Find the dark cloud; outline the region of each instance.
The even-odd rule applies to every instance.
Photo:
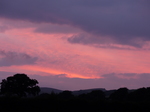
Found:
[[[102,43],[106,43],[107,41],[107,40],[97,37],[98,38],[84,34],[79,34],[77,35],[73,35],[72,37],[68,38],[68,40],[70,43],[74,43],[87,44],[97,44],[100,43],[98,44]],[[96,39],[93,39],[94,38]]]
[[[37,60],[39,58],[35,57],[31,57],[30,55],[23,53],[9,52],[8,52],[1,50],[0,52],[0,56],[2,56],[2,58],[0,58],[0,66],[4,66],[19,65],[34,64]]]
[[[94,0],[96,1],[90,0],[55,0],[56,1],[48,0],[35,0],[37,1],[29,0],[22,1],[20,0],[12,0],[14,1],[6,0],[1,0],[0,3],[0,17],[21,20],[25,20],[37,23],[47,22],[57,24],[65,24],[80,28],[81,29],[96,36],[90,37],[92,38],[88,40],[90,44],[90,40],[96,40],[97,36],[106,37],[106,36],[114,40],[113,42],[120,44],[136,46],[136,47],[140,46],[137,41],[141,40],[144,41],[149,41],[150,39],[150,31],[149,33],[150,25],[150,13],[149,15],[150,9],[150,1],[148,0],[110,0]],[[100,42],[101,44],[101,39],[96,42]]]
[[[35,32],[44,33],[64,33],[62,34],[67,33],[65,34],[70,33],[77,33],[81,31],[77,29],[69,26],[67,25],[55,25],[49,24],[45,25],[45,24],[40,26],[34,30]]]
[[[118,42],[115,38],[114,40],[113,37],[105,37],[107,36],[101,37],[97,36],[93,35],[94,36],[90,35],[91,36],[84,34],[76,34],[78,35],[74,35],[68,38],[67,41],[73,44],[79,44],[90,45],[96,47],[111,48],[116,48],[118,49],[119,47],[114,46],[110,45],[114,43],[121,44],[127,47],[128,48],[120,48],[122,49],[128,49],[129,45],[130,46],[137,48],[141,48],[144,44],[142,40],[138,38],[137,39],[137,40],[132,39],[124,40],[124,42],[120,42],[122,43]]]

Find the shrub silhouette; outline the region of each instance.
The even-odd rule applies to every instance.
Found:
[[[103,91],[99,90],[95,90],[91,91],[91,92],[87,94],[87,98],[93,100],[104,100],[105,98],[105,93]]]
[[[37,86],[38,82],[36,79],[31,79],[25,74],[16,74],[13,76],[7,77],[7,79],[3,79],[1,83],[0,82],[1,88],[1,94],[8,96],[16,95],[20,97],[24,97],[28,95],[39,95],[37,94],[41,91],[40,90],[39,86]]]
[[[150,88],[149,87],[147,88],[142,87],[144,88],[140,88],[134,91],[129,94],[128,99],[132,101],[150,101]]]
[[[71,91],[65,90],[67,91],[64,91],[60,93],[59,93],[58,97],[59,95],[59,98],[64,99],[70,99],[74,97],[74,96]]]
[[[128,93],[128,89],[126,88],[119,88],[119,89],[115,91],[115,92],[110,95],[110,99],[115,100],[117,100],[122,101],[127,99]]]

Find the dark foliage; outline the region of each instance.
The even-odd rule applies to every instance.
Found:
[[[126,88],[120,88],[114,92],[110,95],[110,99],[115,100],[117,100],[122,101],[127,99],[128,91],[128,89]]]
[[[59,93],[58,97],[61,99],[70,99],[74,97],[74,96],[71,91],[66,91],[68,90],[64,91],[60,93]]]
[[[99,92],[98,93],[94,91],[90,93],[84,94],[77,96],[73,96],[71,92],[69,91],[65,91],[59,94],[52,93],[50,94],[44,93],[38,96],[30,98],[21,98],[21,99],[17,97],[0,97],[0,107],[2,112],[45,112],[51,111],[54,112],[142,112],[149,111],[150,107],[150,101],[144,101],[146,102],[141,101],[141,102],[122,100],[123,101],[115,100],[110,100],[106,98],[102,100],[101,101],[101,97],[97,99]],[[69,95],[69,97],[66,96]],[[61,97],[64,96],[66,97]]]
[[[40,94],[35,97],[21,98],[15,96],[9,97],[0,96],[0,108],[2,112],[53,112],[148,112],[150,109],[150,88],[140,88],[136,90],[129,90],[126,88],[119,88],[118,90],[104,91],[98,90],[94,90],[91,92],[78,95],[73,95],[73,92],[69,91],[64,91],[58,94],[57,94],[53,92],[51,94],[45,93]],[[13,77],[8,78],[4,80],[7,81],[12,78]],[[17,94],[16,92],[10,91],[8,91],[14,94]],[[18,94],[23,94],[22,92]],[[24,76],[25,75],[21,76],[24,77]]]
[[[37,86],[38,82],[36,79],[31,79],[25,74],[16,74],[13,76],[7,77],[7,79],[3,79],[1,83],[0,82],[1,86],[1,94],[7,96],[15,96],[15,95],[20,97],[24,97],[28,95],[39,95],[37,94],[41,91],[40,90],[39,86]]]
[[[150,87],[146,88],[140,88],[132,92],[128,95],[128,100],[131,101],[141,102],[142,101],[150,101]]]

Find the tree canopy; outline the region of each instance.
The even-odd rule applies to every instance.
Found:
[[[28,95],[39,95],[37,94],[41,91],[40,90],[39,86],[37,86],[38,82],[36,79],[31,79],[25,74],[15,74],[15,75],[7,77],[5,80],[4,78],[0,84],[1,86],[1,94],[8,96],[16,95],[22,97],[24,97]]]

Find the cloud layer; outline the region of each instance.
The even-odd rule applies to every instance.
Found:
[[[150,31],[149,33],[150,25],[150,4],[149,0],[99,0],[54,0],[56,1],[48,0],[12,0],[14,1],[6,0],[0,0],[0,71],[4,71],[2,74],[22,72],[33,76],[33,73],[39,79],[43,86],[57,87],[64,89],[90,88],[94,87],[117,88],[122,86],[135,87],[145,86],[149,85],[150,61],[149,59],[150,55]]]
[[[0,50],[0,56],[2,56],[2,58],[0,58],[0,66],[4,66],[19,65],[26,65],[35,64],[38,58],[36,57],[32,57],[29,55],[24,53],[20,53],[12,52],[11,51],[7,52],[3,50]]]
[[[51,75],[50,74],[46,76],[34,75],[30,75],[29,77],[33,79],[37,79],[39,82],[39,86],[44,87],[50,87],[63,90],[76,90],[83,89],[100,88],[105,88],[108,90],[113,89],[117,89],[123,87],[127,87],[130,89],[136,89],[142,87],[150,87],[147,85],[150,85],[149,78],[150,80],[150,75],[149,73],[137,74],[129,73],[123,74],[119,74],[117,75],[113,73],[111,74],[107,74],[103,75],[103,78],[99,79],[88,79],[72,78],[68,78],[63,74],[59,74],[55,76]],[[6,77],[11,76],[17,73],[11,72],[1,72],[0,70],[0,81],[3,79],[8,78]],[[127,78],[119,77],[121,76],[125,76]],[[27,75],[29,75],[28,73]],[[138,74],[138,78],[137,76]],[[42,72],[41,73],[42,75]]]
[[[117,89],[123,87],[128,87],[130,89],[136,89],[142,87],[150,87],[147,85],[150,85],[149,78],[150,80],[150,75],[149,73],[137,74],[130,73],[120,74],[117,75],[113,73],[110,74],[107,74],[103,75],[103,78],[97,79],[87,79],[73,78],[61,77],[61,75],[53,76],[48,76],[44,77],[36,75],[34,75],[30,76],[35,78],[35,77],[39,80],[40,84],[40,86],[52,87],[65,90],[74,90],[83,89],[100,88],[106,88],[108,90],[113,89]],[[127,78],[119,77],[121,76],[125,76]],[[138,78],[137,76],[138,74]]]
[[[91,40],[98,40],[97,43],[106,38],[110,39],[110,37],[113,41],[113,43],[116,43],[126,45],[131,45],[136,47],[140,47],[143,45],[139,44],[139,41],[149,41],[150,39],[150,31],[149,33],[150,25],[150,17],[149,13],[150,9],[150,2],[147,0],[125,0],[127,1],[114,0],[110,1],[110,0],[101,1],[95,0],[97,1],[88,0],[84,1],[76,0],[63,0],[65,1],[58,0],[54,1],[44,0],[36,0],[36,2],[32,0],[28,0],[24,1],[16,0],[12,1],[6,0],[1,0],[0,5],[1,3],[0,10],[0,17],[12,19],[23,20],[39,23],[49,23],[58,24],[62,25],[65,24],[82,29],[83,30],[94,35],[91,39],[90,38],[88,42],[89,44]],[[82,40],[84,44],[85,43],[83,38],[79,40]],[[98,38],[103,38],[101,39],[96,39]],[[87,39],[84,40],[87,41]]]

